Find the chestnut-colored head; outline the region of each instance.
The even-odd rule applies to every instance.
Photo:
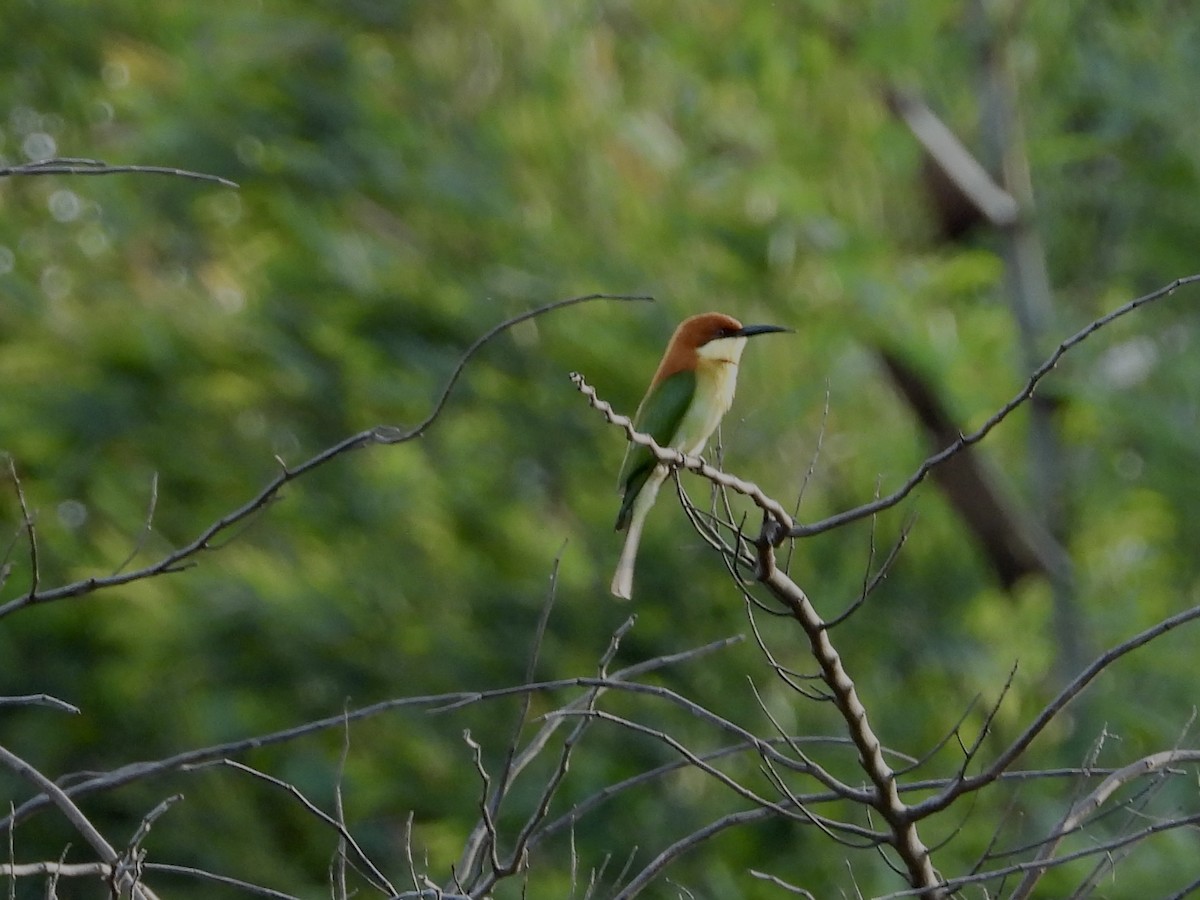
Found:
[[[709,312],[686,318],[676,329],[651,383],[655,385],[676,372],[695,369],[703,356],[709,356],[718,348],[710,346],[715,342],[729,341],[730,358],[726,361],[737,364],[745,338],[759,334],[790,330],[779,326],[763,325],[744,326],[736,319],[723,313]],[[703,347],[710,347],[710,353],[701,353]]]

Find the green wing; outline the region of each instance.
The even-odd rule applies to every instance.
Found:
[[[663,380],[643,402],[634,417],[634,426],[637,431],[650,434],[660,446],[668,446],[675,435],[694,396],[696,380],[694,371],[678,371]],[[630,443],[619,477],[623,492],[623,499],[617,520],[616,529],[621,530],[627,525],[633,503],[658,461],[647,447]]]

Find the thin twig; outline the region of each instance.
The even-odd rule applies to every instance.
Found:
[[[802,896],[811,900],[815,900],[815,895],[808,891],[785,881],[776,876],[752,869],[748,870],[750,875],[759,879],[764,880],[773,885],[794,894]]]
[[[1193,897],[1200,888],[1200,877],[1185,886],[1179,891],[1164,897],[1164,900],[1183,900],[1188,897]]]
[[[772,762],[768,759],[763,759],[760,769],[770,782],[784,797],[787,802],[785,806],[793,807],[799,811],[806,823],[815,826],[829,839],[841,847],[852,849],[862,849],[873,848],[885,843],[889,836],[884,832],[824,816],[817,815],[810,808],[810,804],[791,789]],[[860,838],[861,844],[841,836],[840,832]]]
[[[761,633],[753,613],[754,605],[750,602],[753,598],[747,592],[743,591],[744,606],[756,644],[766,660],[776,674],[788,687],[815,702],[827,702],[832,699],[829,694],[815,690],[802,683],[804,680],[820,681],[821,675],[802,675],[785,667],[777,661]]]
[[[102,862],[112,867],[111,875],[115,881],[114,888],[128,892],[140,900],[156,900],[154,893],[136,882],[128,871],[120,871],[121,856],[72,801],[62,789],[31,765],[6,748],[0,746],[0,763],[43,792],[99,856]]]
[[[308,799],[306,795],[293,784],[231,759],[223,759],[209,764],[184,767],[184,771],[196,770],[212,765],[221,765],[250,775],[267,783],[282,789],[296,799],[310,813],[322,822],[335,830],[339,836],[353,851],[366,870],[362,874],[376,887],[392,895],[396,895],[396,890],[371,859],[366,854],[343,824],[325,812]]]
[[[479,801],[486,811],[477,823],[466,841],[458,863],[454,868],[455,878],[471,885],[482,870],[483,856],[485,849],[495,860],[498,852],[495,842],[496,835],[491,825],[498,817],[500,809],[515,779],[541,750],[555,728],[544,726],[529,747],[519,753],[521,736],[527,723],[533,698],[532,692],[523,695],[513,734],[507,747],[501,776],[490,797],[485,794]],[[533,681],[550,616],[557,593],[557,581],[564,545],[556,556],[551,570],[550,585],[540,611],[526,666],[525,683]],[[501,867],[506,870],[515,865],[520,855],[515,849],[511,863]],[[477,760],[477,769],[482,769],[481,760]],[[492,875],[499,876],[494,865]]]
[[[340,830],[348,832],[348,827],[346,821],[343,791],[344,776],[350,748],[350,726],[347,717],[349,709],[347,701],[343,708],[343,730],[341,746],[334,781],[334,817]],[[346,875],[347,858],[346,851],[347,843],[340,833],[333,863],[333,881],[338,892],[338,900],[347,900],[348,894]]]
[[[945,790],[913,807],[914,816],[922,818],[947,807],[964,792],[976,790],[991,783],[1020,757],[1033,741],[1057,715],[1101,673],[1119,658],[1143,646],[1169,631],[1200,618],[1200,604],[1168,618],[1137,634],[1099,656],[1054,698],[1033,721],[993,762],[987,769],[977,775],[957,777]]]
[[[0,606],[0,619],[30,605],[86,595],[100,590],[183,570],[199,555],[213,548],[215,540],[271,503],[287,484],[345,454],[375,444],[389,445],[408,441],[423,435],[437,420],[467,364],[479,350],[498,335],[517,324],[558,309],[595,300],[643,301],[653,299],[644,295],[624,295],[595,293],[548,303],[505,320],[490,329],[472,343],[456,363],[430,413],[413,427],[376,426],[350,436],[294,467],[285,467],[251,499],[206,527],[190,542],[145,567],[104,577],[93,577],[51,589],[38,590],[36,566],[34,572],[34,585],[27,594]]]
[[[67,796],[74,797],[111,789],[191,765],[218,760],[254,749],[288,742],[351,722],[406,708],[426,708],[428,712],[444,712],[481,702],[514,696],[527,692],[550,692],[577,687],[620,687],[629,679],[706,656],[740,642],[740,636],[732,636],[697,647],[632,664],[603,679],[575,677],[506,687],[485,691],[460,691],[443,694],[396,698],[275,732],[188,751],[154,761],[131,763],[110,772],[88,778],[62,790]],[[26,801],[11,814],[0,820],[0,831],[9,829],[51,803],[51,799],[43,793]]]
[[[147,539],[153,530],[153,521],[158,501],[158,475],[156,471],[151,477],[150,495],[147,512],[143,526],[129,554],[114,571],[114,575],[119,574],[136,558],[143,548]]]
[[[130,841],[130,849],[138,848],[144,841],[155,822],[173,806],[184,798],[182,794],[174,794],[164,799],[142,818],[136,831]]]
[[[410,810],[406,818],[404,834],[404,844],[405,856],[410,878],[416,892],[420,892],[422,877],[417,872],[414,855],[412,851],[412,838],[415,813]]]
[[[769,819],[773,813],[767,809],[752,809],[726,815],[704,827],[676,841],[663,850],[618,892],[614,894],[612,900],[631,900],[657,878],[661,871],[681,856],[713,837],[729,829]]]
[[[236,189],[240,186],[235,182],[217,175],[170,167],[142,165],[109,165],[100,160],[85,158],[64,158],[58,157],[12,166],[0,167],[0,177],[66,174],[70,175],[151,174],[170,176],[209,182]]]
[[[1142,820],[1146,808],[1154,797],[1165,789],[1168,775],[1180,771],[1164,767],[1156,772],[1156,776],[1146,788],[1124,805],[1127,813],[1127,828]],[[1092,870],[1076,888],[1071,899],[1092,896],[1096,889],[1097,882],[1108,872],[1114,869],[1119,861],[1132,853],[1134,849],[1132,845],[1127,848],[1107,855],[1097,861]],[[1179,750],[1186,739],[1197,717],[1197,709],[1193,707],[1191,714],[1180,732],[1173,750]],[[1103,817],[1098,815],[1092,821]]]
[[[7,838],[7,847],[8,865],[14,868],[16,864],[15,857],[15,829],[9,831]],[[10,875],[8,883],[8,900],[15,900],[16,894],[16,880]],[[10,798],[8,805],[11,813],[14,808],[13,802]]]
[[[33,597],[37,593],[40,582],[40,569],[36,527],[28,506],[20,478],[17,471],[14,459],[9,455],[7,459],[10,476],[16,492],[22,516],[22,524],[28,538],[31,579],[30,589],[26,597]]]
[[[1200,273],[1176,279],[1164,286],[1130,301],[1090,323],[1060,343],[1051,354],[1029,377],[1024,387],[976,430],[964,435],[939,452],[925,459],[911,476],[895,491],[874,501],[842,512],[811,524],[791,526],[787,537],[806,537],[825,532],[862,519],[895,506],[909,495],[928,475],[932,470],[969,446],[979,443],[1015,410],[1031,398],[1038,385],[1056,366],[1065,354],[1096,332],[1120,318],[1146,305],[1175,293],[1180,288],[1200,281]]]
[[[988,711],[972,745],[968,748],[964,747],[963,759],[956,777],[961,778],[965,775],[967,769],[978,753],[982,746],[983,742],[991,730],[992,725],[1004,701],[1012,687],[1018,670],[1018,662],[1014,660],[1006,679],[997,698]]]
[[[798,517],[800,508],[806,491],[815,473],[822,451],[830,412],[831,390],[828,380],[826,379],[824,399],[820,424],[818,428],[814,449],[797,494],[792,513],[794,519]],[[797,543],[793,540],[788,546],[782,566],[785,572],[789,572]]]
[[[798,813],[781,804],[760,795],[750,788],[705,761],[702,756],[671,735],[664,731],[603,710],[592,709],[588,710],[567,710],[555,712],[549,715],[581,715],[615,724],[634,733],[649,737],[668,746],[686,760],[694,768],[708,775],[731,790],[735,794],[761,807],[772,810],[777,815],[806,824],[810,823],[810,817],[802,812]]]
[[[7,706],[28,706],[35,705],[48,707],[72,714],[80,714],[81,710],[74,705],[47,694],[40,694],[0,697],[0,707]]]
[[[868,560],[864,571],[862,587],[858,596],[843,612],[826,620],[826,629],[833,629],[847,620],[859,609],[887,577],[906,543],[916,518],[911,516],[905,521],[899,536],[893,544],[887,556],[874,574],[870,571],[876,551],[874,518],[872,522]]]
[[[46,893],[48,898],[56,898],[59,876],[58,870],[51,873],[46,886]],[[107,873],[106,881],[111,893],[114,887],[113,880],[114,869],[110,866],[105,866]],[[71,847],[69,843],[63,846],[63,849],[58,860],[59,865],[64,864]]]
[[[1080,850],[1044,861],[1024,861],[1000,868],[970,875],[942,880],[935,887],[952,892],[963,887],[1033,870],[1054,868],[1080,860],[1107,854],[1144,840],[1150,837],[1179,828],[1187,828],[1200,825],[1200,813],[1149,825],[1135,833],[1129,834],[1104,842],[1094,843]],[[876,900],[895,900],[920,894],[923,889],[909,889],[882,895]]]
[[[1047,861],[1052,857],[1062,838],[1082,825],[1084,821],[1095,812],[1121,787],[1135,780],[1178,763],[1200,761],[1200,751],[1176,749],[1148,755],[1116,771],[1103,780],[1090,794],[1074,805],[1054,830],[1034,861]],[[1015,900],[1023,900],[1031,895],[1044,870],[1034,868],[1027,872],[1024,879],[1011,896]]]
[[[202,881],[207,881],[234,888],[243,892],[276,900],[301,900],[297,896],[242,880],[192,867],[171,864],[155,863],[145,863],[144,868],[149,871],[187,876]]]

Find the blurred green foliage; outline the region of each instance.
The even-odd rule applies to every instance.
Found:
[[[87,598],[31,608],[0,622],[0,695],[47,692],[81,706],[78,718],[39,709],[0,709],[0,741],[50,775],[101,769],[276,729],[391,697],[519,684],[556,558],[558,595],[535,677],[588,675],[628,610],[608,600],[621,437],[586,407],[565,376],[578,369],[620,410],[631,412],[675,321],[708,308],[795,327],[797,334],[750,347],[724,437],[724,464],[782,499],[794,498],[821,443],[800,513],[811,521],[895,487],[929,450],[870,349],[883,340],[920,364],[966,427],[977,425],[1025,381],[994,239],[939,243],[918,174],[918,148],[882,100],[885,85],[915,86],[971,145],[977,140],[979,23],[962,2],[839,4],[420,2],[264,0],[227,9],[188,2],[14,0],[0,6],[0,33],[19,36],[0,57],[0,153],[10,164],[55,154],[188,168],[234,178],[240,189],[153,175],[0,180],[0,441],[36,514],[43,587],[113,571],[134,550],[155,493],[153,527],[133,564],[152,561],[250,497],[276,472],[371,424],[413,424],[426,414],[463,348],[494,323],[545,301],[598,291],[654,294],[657,305],[597,302],[557,312],[505,333],[473,361],[439,421],[420,442],[354,452],[285,489],[284,498],[189,570]],[[1198,23],[1181,4],[1026,4],[1011,41],[1061,336],[1142,291],[1198,270]],[[1125,319],[1073,353],[1052,377],[1069,463],[1069,541],[1088,643],[1095,652],[1198,600],[1200,362],[1193,290]],[[920,756],[953,725],[976,694],[993,701],[1015,661],[1020,665],[988,746],[1002,747],[1055,692],[1048,588],[1033,579],[1003,594],[948,506],[930,485],[875,526],[883,549],[915,512],[915,527],[891,577],[837,638],[887,744]],[[511,699],[448,713],[392,712],[351,729],[343,788],[350,827],[400,885],[409,812],[418,855],[445,874],[475,817],[479,787],[463,728],[498,768],[520,706]],[[205,770],[137,784],[81,803],[105,833],[119,841],[168,792],[185,794],[146,840],[152,859],[212,869],[311,897],[324,893],[335,838],[281,791],[229,770]],[[1030,754],[1025,766],[1076,765],[1103,727],[1112,736],[1095,761],[1114,766],[1174,744],[1195,703],[1194,637],[1186,631],[1120,663]],[[664,492],[645,539],[624,664],[748,630],[739,596]],[[666,874],[701,897],[779,896],[746,869],[763,869],[824,896],[848,886],[846,860],[865,895],[902,886],[885,868],[802,828],[777,823],[727,832],[684,858]],[[742,803],[694,771],[613,800],[577,827],[578,867],[615,872]],[[763,735],[772,733],[747,681],[784,726],[802,734],[842,734],[835,716],[779,685],[747,643],[655,677]],[[799,544],[792,572],[830,616],[858,594],[873,538],[866,523]],[[599,723],[579,751],[557,812],[614,781],[674,758],[666,747]],[[244,756],[330,809],[343,735],[330,733]],[[1109,896],[1162,894],[1193,878],[1194,837],[1165,836],[1119,868]],[[90,858],[58,816],[44,812],[15,831],[17,859]],[[1012,796],[994,789],[936,860],[948,875],[967,869]],[[986,458],[1032,509],[1023,415],[987,440]],[[662,703],[613,696],[605,705],[709,749],[724,738]],[[567,836],[533,857],[532,896],[570,895]],[[2,599],[27,591],[30,576],[14,490],[0,498],[13,566]],[[1018,802],[1033,834],[1060,816],[1071,786],[1023,787]],[[764,621],[766,637],[785,664],[808,670],[804,641],[786,622]],[[180,879],[171,896],[214,896],[214,887]],[[767,791],[752,759],[728,768]],[[1083,869],[1046,886],[1069,891]],[[6,797],[29,796],[5,776]]]

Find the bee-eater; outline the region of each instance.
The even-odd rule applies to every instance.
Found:
[[[737,320],[721,313],[705,313],[685,319],[676,329],[633,420],[635,430],[651,435],[660,446],[674,448],[691,457],[699,454],[729,408],[734,395],[739,361],[749,336],[791,330],[773,325],[744,326]],[[634,567],[644,521],[670,469],[659,462],[648,447],[630,443],[618,478],[624,494],[615,529],[628,531],[611,588],[612,595],[625,600],[631,597]]]

